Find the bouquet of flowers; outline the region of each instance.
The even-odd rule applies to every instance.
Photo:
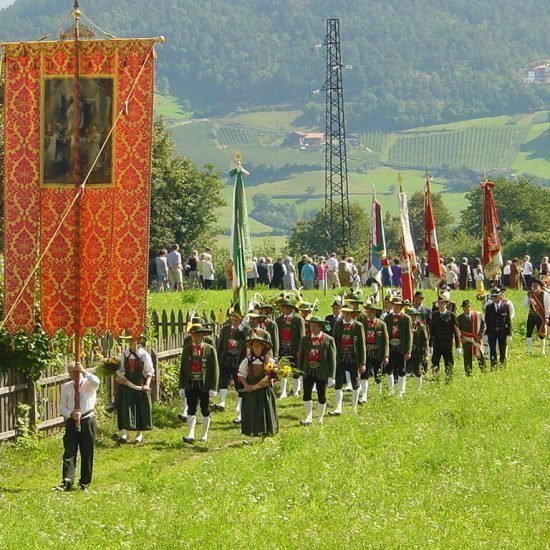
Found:
[[[476,300],[481,302],[485,302],[487,299],[486,293],[484,289],[478,289],[476,292]]]
[[[269,358],[266,362],[264,366],[265,373],[267,377],[272,380],[280,380],[289,377],[293,371],[289,357],[282,357],[277,361],[273,358]]]
[[[114,376],[116,372],[120,367],[120,360],[116,357],[109,357],[104,360],[101,364],[99,368],[100,373],[105,376]]]

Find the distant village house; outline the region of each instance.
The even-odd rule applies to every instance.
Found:
[[[545,61],[543,62],[533,62],[520,69],[520,75],[522,78],[524,83],[531,84],[550,84],[550,61]]]
[[[294,131],[289,137],[287,141],[290,146],[298,146],[301,148],[316,147],[325,146],[325,133],[306,133],[298,131]]]

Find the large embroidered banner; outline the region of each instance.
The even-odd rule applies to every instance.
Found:
[[[34,329],[34,296],[39,291],[42,326],[50,335],[60,329],[71,335],[91,330],[98,335],[109,329],[115,336],[124,331],[137,335],[144,329],[146,310],[154,74],[154,39],[134,40],[84,40],[79,43],[79,80],[75,88],[76,49],[74,41],[4,44],[5,88],[5,312],[9,311],[25,284],[30,279],[12,315],[7,319],[6,328],[11,331]],[[80,181],[86,182],[82,196],[75,201],[75,160]],[[32,270],[41,256],[39,288],[35,288]]]

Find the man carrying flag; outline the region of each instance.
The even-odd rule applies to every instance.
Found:
[[[431,288],[437,288],[439,281],[443,276],[441,269],[441,263],[438,245],[434,215],[431,201],[430,182],[429,177],[426,173],[426,178],[424,208],[424,242],[427,255],[427,271],[431,280]]]
[[[371,258],[369,272],[369,277],[374,280],[380,285],[382,285],[382,260],[387,256],[385,236],[383,223],[382,208],[381,204],[377,200],[373,185],[373,197],[371,215],[371,233],[370,237],[371,243]]]
[[[402,230],[402,273],[401,278],[402,296],[403,300],[413,301],[414,285],[414,273],[417,268],[416,258],[414,248],[410,227],[407,198],[403,191],[402,184],[403,179],[400,173],[398,179],[400,190],[398,196],[399,202],[400,218]]]
[[[498,234],[499,221],[494,201],[492,188],[496,185],[485,178],[485,181],[481,183],[481,187],[483,194],[482,229],[482,260],[485,277],[491,281],[495,281],[503,264],[501,252],[501,243]]]
[[[252,263],[252,256],[246,202],[243,175],[250,175],[242,166],[240,153],[236,153],[235,160],[238,166],[229,173],[232,178],[236,176],[233,199],[233,221],[231,243],[231,254],[233,262],[233,305],[238,304],[240,311],[248,311],[247,294],[247,279],[246,274]]]

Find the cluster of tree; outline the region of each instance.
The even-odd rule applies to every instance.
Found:
[[[494,193],[495,203],[500,222],[499,235],[503,244],[503,254],[505,258],[529,254],[535,258],[550,254],[550,189],[542,188],[523,178],[509,180],[499,177],[495,182]],[[455,219],[443,203],[441,194],[432,194],[432,203],[437,229],[440,252],[445,257],[479,257],[481,253],[482,191],[479,186],[474,186],[465,194],[469,204],[460,214],[458,228],[455,224]],[[293,254],[332,252],[326,237],[326,223],[323,210],[308,220],[298,222],[288,240],[288,249]],[[368,213],[360,205],[352,204],[350,209],[352,222],[353,243],[348,253],[357,258],[368,257],[370,222]],[[422,192],[418,192],[409,197],[409,211],[410,223],[417,255],[421,256],[424,252],[424,197]],[[399,218],[386,211],[384,224],[388,256],[399,256],[401,231]]]
[[[520,81],[516,70],[531,60],[548,53],[548,14],[538,0],[501,0],[496,8],[491,0],[478,1],[398,0],[319,0],[315,2],[288,0],[237,0],[226,2],[157,0],[153,11],[149,0],[84,0],[81,7],[99,26],[119,36],[167,36],[166,44],[159,49],[159,82],[163,91],[189,100],[194,111],[213,114],[237,109],[285,103],[303,104],[312,90],[321,87],[325,79],[324,49],[312,47],[323,42],[325,31],[324,17],[340,17],[343,61],[354,68],[344,75],[348,129],[400,128],[488,115],[526,111],[549,104],[549,86],[528,86]],[[48,32],[53,40],[60,23],[68,14],[67,4],[48,0],[20,0],[1,13],[0,34],[5,40],[37,39]],[[321,93],[316,101],[309,101],[306,110],[306,121],[314,124],[324,117],[323,97]]]
[[[298,215],[295,204],[291,203],[274,203],[270,195],[263,193],[259,193],[252,196],[253,208],[250,213],[250,216],[256,219],[262,220],[263,223],[272,227],[283,231],[283,234],[288,233],[289,229],[295,225],[298,219]]]

